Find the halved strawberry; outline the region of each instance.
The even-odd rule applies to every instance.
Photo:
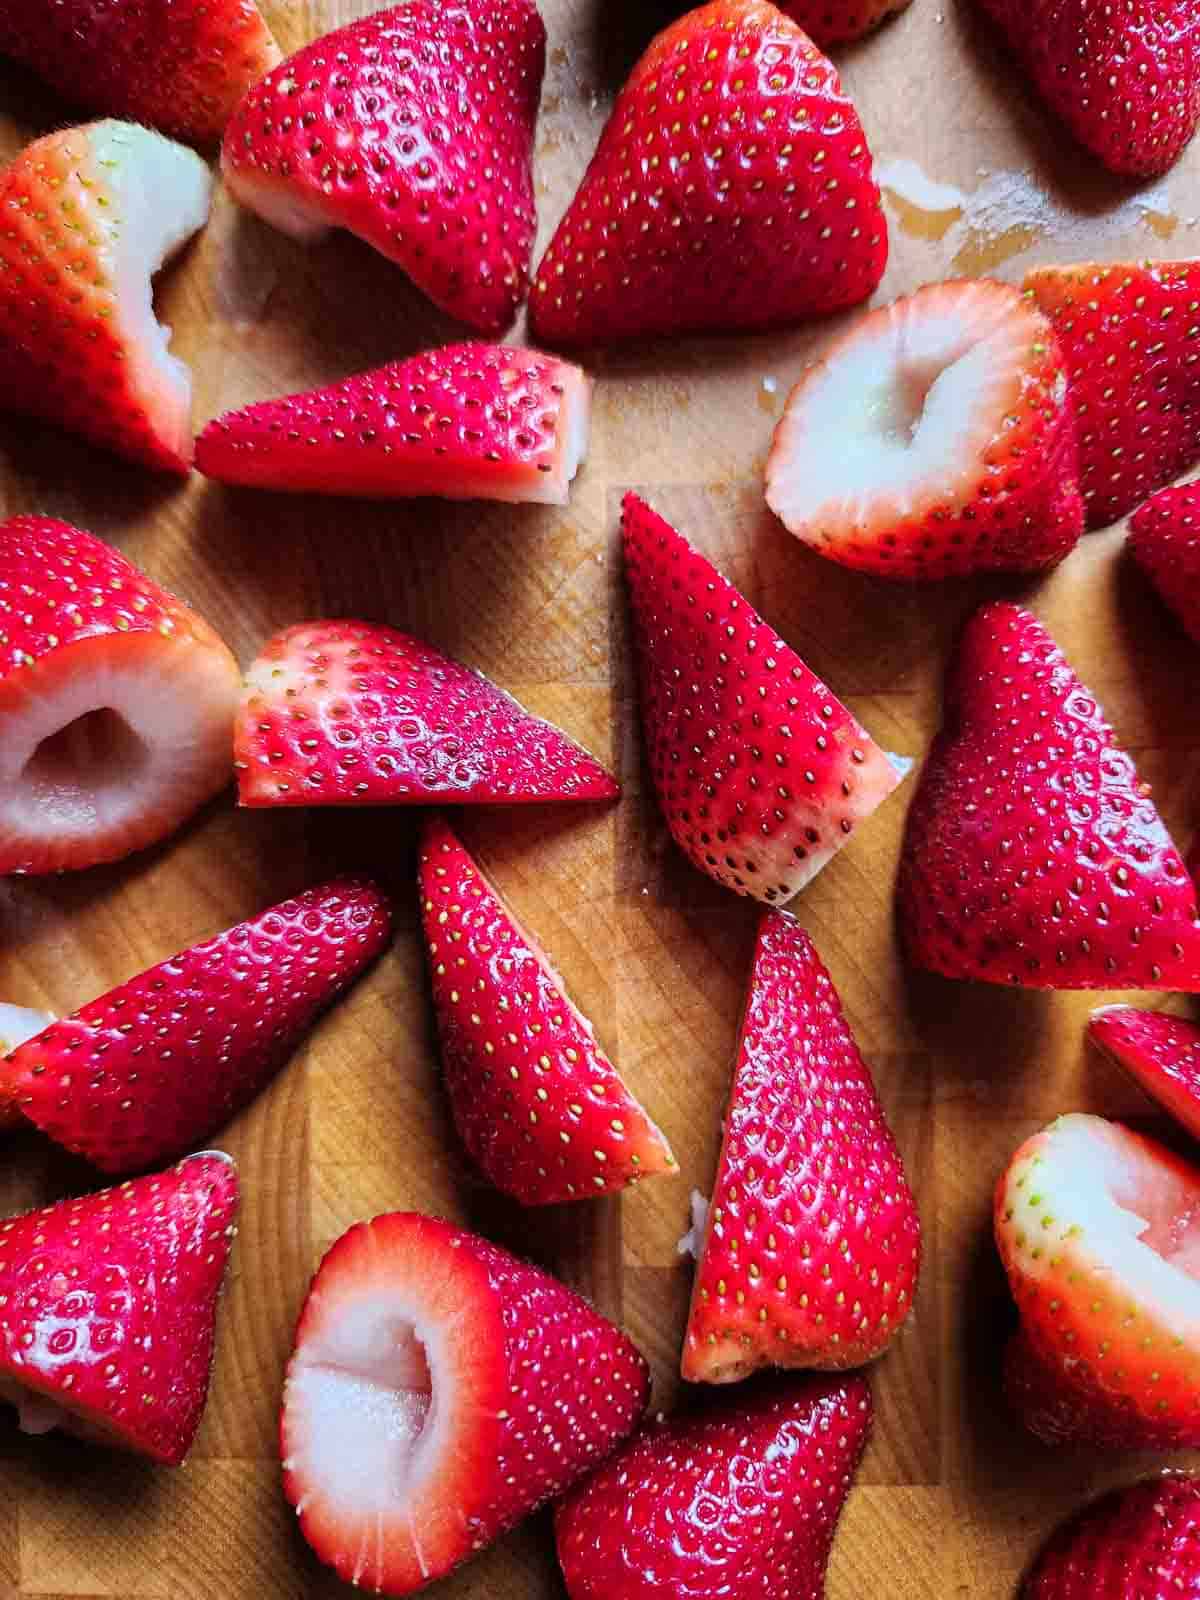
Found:
[[[196,465],[205,475],[230,483],[298,492],[395,497],[426,495],[567,504],[569,487],[586,453],[591,405],[590,382],[580,368],[531,350],[474,342],[426,352],[325,388],[258,403],[212,420],[196,442]]]
[[[846,842],[855,825],[873,813],[903,777],[855,719],[745,600],[685,539],[634,494],[624,499],[622,526],[626,570],[638,657],[642,721],[653,779],[666,820],[678,845],[700,869],[737,893],[780,904],[801,889]]]
[[[231,652],[202,618],[94,536],[49,518],[21,516],[0,524],[0,873],[42,873],[109,862],[162,840],[229,781],[240,673]]]
[[[238,1172],[228,1155],[205,1151],[169,1170],[0,1222],[0,1399],[16,1406],[22,1430],[39,1434],[59,1425],[86,1438],[136,1451],[166,1465],[179,1465],[190,1448],[205,1408],[213,1349],[217,1301],[236,1226]]]
[[[268,641],[248,671],[234,740],[240,804],[247,806],[509,803],[606,800],[620,793],[615,780],[590,756],[558,729],[534,716],[487,679],[421,641],[382,625],[351,621],[320,621],[294,625]]]
[[[492,335],[508,328],[525,293],[536,224],[532,178],[533,139],[545,62],[545,29],[534,0],[407,0],[324,35],[285,60],[247,94],[225,130],[221,171],[235,198],[283,231],[303,240],[316,239],[332,226],[347,229],[396,262],[440,309]]]
[[[911,0],[783,0],[780,9],[800,26],[822,49],[856,40],[874,30],[888,17],[905,9]]]
[[[1049,323],[1016,289],[989,279],[930,285],[860,319],[795,386],[776,431],[766,471],[766,500],[792,533],[820,554],[852,568],[896,578],[931,579],[989,569],[1038,570],[1057,564],[1074,548],[1083,529],[1074,415],[1060,351]]]
[[[898,881],[898,911],[911,961],[945,976],[1048,989],[1125,988],[1200,990],[1200,932],[1195,889],[1144,784],[1090,692],[1082,685],[1047,631],[1030,612],[1009,603],[984,606],[967,626],[948,679],[944,726],[929,753],[909,816]]]
[[[1177,1600],[1200,1593],[1200,1479],[1184,1476],[1159,1477],[1108,1493],[1063,1524],[1042,1550],[1021,1591],[1022,1600],[1155,1600]]]
[[[1127,544],[1130,552],[1190,636],[1200,643],[1200,484],[1191,483],[1163,489],[1142,505],[1132,518]]]
[[[380,1594],[408,1595],[450,1572],[593,1467],[632,1432],[644,1409],[650,1388],[647,1366],[631,1342],[570,1289],[484,1240],[438,1219],[398,1212],[355,1225],[331,1247],[315,1277],[301,1315],[284,1391],[281,1424],[284,1489],[309,1544],[340,1578]]]
[[[186,474],[191,456],[191,378],[186,366],[168,351],[169,332],[154,319],[151,277],[208,219],[212,176],[195,152],[134,124],[108,120],[47,135],[26,148],[0,178],[0,406],[63,426],[137,462],[162,471]]]
[[[51,1013],[0,1002],[0,1057],[6,1057],[27,1040],[34,1037],[57,1020]],[[22,1121],[20,1108],[0,1087],[0,1130],[19,1125]],[[4,1070],[4,1063],[0,1060],[0,1075]]]
[[[1093,1011],[1088,1026],[1088,1037],[1106,1056],[1129,1073],[1149,1095],[1162,1104],[1183,1125],[1200,1139],[1200,1024],[1170,1014],[1116,1004]]]

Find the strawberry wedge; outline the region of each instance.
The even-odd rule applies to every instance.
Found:
[[[0,1002],[0,1058],[8,1056],[27,1040],[36,1036],[57,1019],[51,1013]],[[20,1125],[22,1119],[19,1107],[0,1091],[0,1130]],[[0,1059],[0,1076],[4,1072],[6,1063]]]
[[[1127,549],[1191,638],[1200,644],[1200,484],[1191,483],[1165,488],[1144,503],[1131,519]]]
[[[1200,1139],[1200,1025],[1183,1017],[1121,1005],[1099,1008],[1089,1019],[1088,1036],[1093,1044],[1126,1072],[1154,1099],[1195,1136]]]
[[[1040,1553],[1021,1591],[1020,1600],[1153,1600],[1183,1600],[1200,1592],[1200,1479],[1183,1475],[1152,1479],[1110,1492],[1092,1503],[1058,1529]]]

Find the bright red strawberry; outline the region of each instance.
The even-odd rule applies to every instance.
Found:
[[[493,1184],[525,1205],[557,1203],[616,1191],[639,1179],[677,1170],[667,1141],[627,1089],[535,940],[528,935],[441,817],[431,817],[425,824],[418,863],[426,946],[446,1084],[456,1126],[469,1152]]]
[[[911,961],[944,976],[1047,989],[1124,988],[1200,990],[1200,930],[1194,886],[1132,761],[1118,746],[1102,711],[1040,622],[1020,606],[1000,603],[982,607],[965,630],[948,682],[944,725],[927,759],[910,813],[898,880],[898,910]]]
[[[1061,1526],[1043,1549],[1021,1591],[1022,1600],[1194,1600],[1200,1593],[1200,1478],[1171,1476],[1152,1479],[1104,1495]]]
[[[1093,1012],[1088,1025],[1088,1037],[1107,1057],[1130,1073],[1143,1089],[1166,1108],[1184,1126],[1200,1139],[1200,1024],[1167,1013],[1114,1004]]]
[[[1100,527],[1118,520],[1200,458],[1200,387],[1195,346],[1200,335],[1200,261],[1076,265],[1039,268],[1026,278],[1024,287],[1053,325],[1065,361],[1077,420],[1080,478],[1088,527]]]
[[[532,350],[474,342],[430,351],[322,389],[259,403],[212,420],[196,442],[196,466],[207,476],[231,483],[270,489],[393,498],[424,495],[567,504],[570,483],[586,453],[591,401],[589,381],[581,369]]]
[[[235,1230],[239,1180],[232,1160],[219,1152],[194,1155],[170,1170],[0,1222],[0,1397],[16,1406],[23,1431],[41,1433],[58,1426],[99,1442],[130,1449],[167,1465],[179,1465],[190,1448],[204,1411],[212,1359],[217,1301]]]
[[[857,1375],[837,1379],[815,1378],[739,1389],[694,1414],[653,1421],[557,1507],[556,1526],[558,1552],[570,1600],[642,1600],[670,1596],[685,1600],[785,1600],[823,1600],[825,1571],[839,1516],[866,1443],[872,1420],[871,1393],[865,1378]]]
[[[932,579],[990,569],[1041,570],[1070,554],[1083,530],[1075,422],[1061,354],[1048,321],[1014,288],[987,279],[930,285],[857,321],[795,387],[777,429],[766,473],[766,499],[791,532],[823,556],[853,568],[893,578]]]
[[[881,279],[888,255],[887,230],[864,131],[834,68],[802,31],[765,0],[714,0],[680,19],[654,39],[618,99],[591,164],[538,269],[529,311],[534,338],[555,345],[580,345],[689,332],[771,328],[854,305],[870,295]]]
[[[58,0],[32,5],[26,0],[0,0],[0,53],[17,58],[78,105],[156,127],[177,137],[202,142],[218,140],[239,99],[255,80],[279,61],[279,50],[254,0]]]
[[[384,948],[390,933],[390,911],[381,893],[369,882],[341,879],[284,902],[130,979],[28,1041],[0,1063],[0,1104],[16,1102],[23,1115],[62,1145],[109,1173],[125,1173],[161,1164],[207,1139],[248,1103],[293,1054],[306,1031]]]
[[[207,220],[211,190],[210,171],[194,152],[140,126],[109,120],[54,133],[28,146],[0,178],[0,406],[67,428],[112,451],[157,470],[186,474],[191,456],[191,380],[187,367],[167,350],[169,333],[154,320],[150,283],[153,273]]]
[[[229,781],[240,672],[231,652],[202,618],[94,536],[49,518],[21,516],[0,524],[0,873],[42,873],[109,862],[160,841]]]
[[[315,239],[331,227],[346,228],[401,266],[438,308],[491,335],[508,329],[526,290],[536,223],[532,178],[533,139],[545,62],[545,28],[533,0],[407,0],[325,35],[288,58],[247,94],[226,129],[221,171],[237,200],[299,239]]]
[[[1143,505],[1131,519],[1128,546],[1130,552],[1191,637],[1200,643],[1200,484],[1190,483],[1162,490]]]
[[[901,781],[902,774],[853,717],[745,600],[688,542],[634,494],[625,496],[622,526],[626,569],[638,656],[642,722],[658,799],[676,842],[695,865],[737,893],[780,904],[796,893],[842,848],[855,825],[870,815]]]
[[[807,933],[785,912],[763,913],[734,1071],[720,1160],[695,1280],[681,1367],[685,1380],[732,1383],[765,1366],[839,1369],[858,1366],[882,1353],[910,1312],[920,1261],[921,1226],[899,1153],[832,982]]]
[[[348,621],[318,621],[289,627],[266,644],[248,672],[235,738],[240,803],[244,806],[536,802],[614,799],[620,788],[600,764],[555,727],[535,717],[486,678],[414,638],[379,624]]]
[[[793,20],[823,49],[856,40],[873,31],[888,17],[906,8],[911,0],[783,0],[780,9]]]
[[[321,1560],[354,1585],[388,1595],[408,1595],[450,1572],[551,1498],[558,1496],[627,1437],[642,1415],[649,1392],[649,1370],[633,1344],[570,1289],[484,1240],[438,1219],[398,1212],[355,1225],[327,1252],[301,1315],[284,1391],[281,1431],[285,1494],[297,1510],[302,1532]]]
[[[50,1013],[0,1002],[0,1057],[6,1057],[20,1045],[56,1021],[55,1016]],[[0,1086],[0,1130],[19,1125],[23,1120],[18,1105],[6,1096],[4,1089]],[[0,1084],[5,1065],[0,1061]]]

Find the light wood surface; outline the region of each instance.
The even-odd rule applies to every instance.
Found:
[[[64,1012],[141,968],[337,868],[368,867],[395,892],[400,933],[388,957],[328,1019],[274,1086],[218,1141],[240,1160],[246,1195],[207,1417],[190,1464],[173,1474],[86,1448],[0,1429],[0,1595],[171,1600],[297,1600],[342,1592],[308,1555],[282,1506],[273,1440],[282,1371],[307,1280],[324,1247],[356,1217],[405,1206],[457,1216],[550,1266],[626,1325],[654,1364],[658,1404],[671,1403],[690,1275],[676,1253],[691,1189],[710,1185],[756,910],[707,882],[671,851],[642,774],[615,529],[621,490],[636,485],[736,582],[888,748],[920,757],[939,721],[942,667],[959,622],[983,596],[1027,596],[1105,705],[1184,842],[1199,778],[1197,655],[1122,559],[1120,530],[1092,536],[1050,580],[904,589],[854,577],[808,554],[764,512],[759,474],[786,388],[834,329],[827,325],[791,335],[630,349],[601,358],[593,448],[569,510],[323,502],[164,484],[50,432],[0,419],[3,510],[55,513],[109,538],[210,617],[244,660],[280,625],[324,614],[362,615],[416,631],[471,662],[613,763],[627,788],[621,806],[464,815],[463,834],[549,952],[614,1057],[673,1141],[682,1173],[617,1200],[524,1215],[484,1187],[453,1144],[438,1081],[415,910],[412,814],[236,814],[229,794],[160,851],[68,880],[0,883],[0,998]],[[1082,1046],[1090,998],[959,987],[905,971],[894,939],[891,892],[911,779],[795,904],[836,980],[894,1122],[921,1203],[928,1252],[913,1323],[876,1372],[878,1427],[836,1545],[829,1600],[1009,1598],[1029,1553],[1059,1514],[1099,1486],[1133,1477],[1144,1462],[1052,1455],[1018,1431],[997,1394],[998,1348],[1011,1313],[990,1239],[990,1188],[1017,1141],[1057,1112],[1083,1108],[1152,1120],[1148,1105]],[[878,158],[911,157],[931,177],[972,191],[994,173],[1025,174],[1049,197],[1042,217],[1002,215],[971,235],[890,204],[894,253],[880,300],[973,263],[1015,277],[1039,259],[1187,254],[1196,248],[1200,152],[1185,160],[1143,221],[1127,189],[1090,172],[966,13],[946,0],[918,0],[910,12],[840,60]],[[307,251],[242,215],[219,193],[210,227],[162,284],[158,303],[197,379],[197,422],[227,407],[338,376],[456,336],[386,263],[344,236]],[[656,0],[541,0],[552,40],[537,158],[543,241],[564,208],[625,71],[672,8]],[[541,1600],[563,1596],[543,1515],[436,1590],[447,1600]],[[31,1135],[11,1142],[0,1167],[0,1211],[14,1211],[95,1181]],[[1,71],[0,155],[68,116],[26,76]],[[268,0],[264,8],[287,48],[372,8],[367,0]]]

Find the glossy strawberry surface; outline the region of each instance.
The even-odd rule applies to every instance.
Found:
[[[1126,1070],[1145,1091],[1167,1109],[1191,1133],[1200,1138],[1200,1024],[1180,1016],[1128,1006],[1113,1005],[1094,1011],[1088,1025],[1088,1037],[1107,1057]]]
[[[1200,643],[1200,486],[1190,483],[1163,489],[1142,505],[1131,519],[1127,548],[1189,635]]]
[[[1093,1502],[1059,1528],[1040,1553],[1021,1591],[1022,1600],[1196,1600],[1200,1595],[1200,1479],[1179,1475],[1153,1478],[1115,1490]]]

